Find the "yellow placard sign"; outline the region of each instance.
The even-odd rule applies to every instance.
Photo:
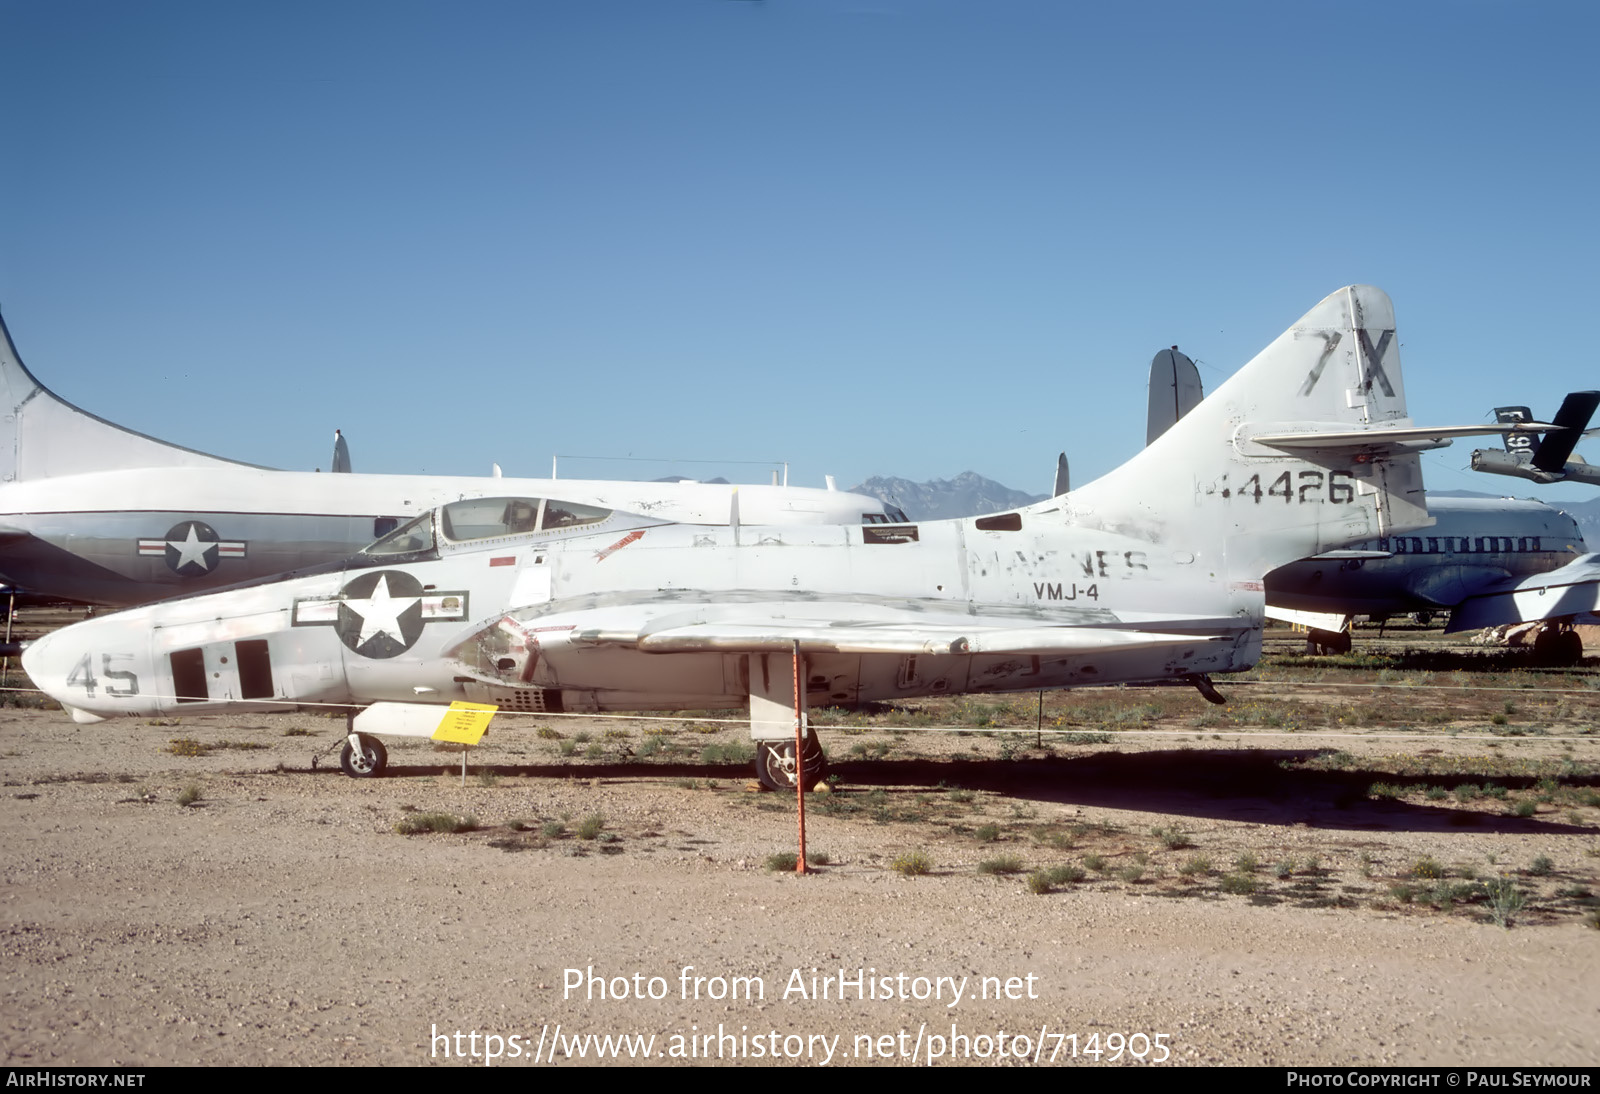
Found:
[[[495,705],[458,702],[452,703],[432,736],[432,740],[459,743],[470,746],[476,746],[487,730],[490,721],[499,708]]]

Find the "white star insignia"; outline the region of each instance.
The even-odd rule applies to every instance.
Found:
[[[343,603],[362,618],[362,629],[354,645],[357,649],[379,634],[387,634],[403,645],[405,640],[398,617],[420,601],[420,597],[391,597],[387,575],[382,575],[367,599],[348,599]]]
[[[213,542],[201,541],[198,536],[196,526],[190,523],[187,538],[182,541],[168,541],[168,545],[179,552],[179,556],[174,566],[179,569],[192,562],[205,571],[210,568],[205,559],[206,552],[217,544]]]

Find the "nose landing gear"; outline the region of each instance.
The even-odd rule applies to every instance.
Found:
[[[387,751],[379,739],[363,734],[352,734],[343,747],[340,758],[340,766],[345,774],[353,778],[373,778],[381,776],[387,765]]]

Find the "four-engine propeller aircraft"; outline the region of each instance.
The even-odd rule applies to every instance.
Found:
[[[903,514],[870,497],[831,489],[702,483],[519,479],[280,471],[246,465],[183,448],[131,431],[87,413],[51,393],[25,368],[0,320],[0,576],[16,586],[70,600],[124,606],[215,588],[342,559],[421,512],[459,498],[494,495],[559,496],[581,504],[646,513],[665,520],[713,524],[861,523],[903,520]],[[341,436],[336,441],[334,471],[348,471],[348,451]]]
[[[447,503],[371,545],[359,558],[312,575],[157,604],[74,625],[41,639],[23,655],[31,679],[81,719],[301,703],[357,705],[342,763],[349,774],[378,774],[386,762],[379,734],[429,734],[445,703],[476,700],[519,711],[604,711],[749,705],[759,776],[773,786],[794,780],[792,680],[801,680],[806,705],[1129,682],[1187,682],[1219,702],[1208,675],[1245,670],[1260,657],[1266,573],[1292,560],[1429,525],[1417,453],[1457,436],[1517,427],[1416,428],[1407,415],[1391,302],[1380,290],[1357,285],[1329,295],[1214,393],[1122,467],[1069,493],[1016,511],[969,519],[883,525],[696,528],[579,505],[512,496]],[[821,757],[813,737],[805,747],[808,773]],[[434,711],[425,730],[416,729],[418,707]]]

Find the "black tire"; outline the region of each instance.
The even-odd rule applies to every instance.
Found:
[[[764,787],[771,790],[793,790],[796,782],[796,766],[794,760],[794,745],[792,741],[758,741],[755,761],[757,778]],[[804,771],[807,784],[812,787],[827,776],[827,759],[816,737],[808,734],[804,740],[803,753]]]
[[[1580,636],[1575,630],[1567,629],[1561,633],[1557,650],[1560,659],[1559,663],[1563,665],[1577,665],[1583,660],[1584,654],[1583,642]]]
[[[353,778],[374,778],[382,775],[387,766],[387,754],[384,745],[376,738],[364,734],[357,736],[361,746],[361,751],[359,755],[347,739],[344,745],[340,758],[340,765],[343,772]]]
[[[1533,649],[1535,663],[1541,666],[1554,667],[1570,666],[1579,663],[1583,657],[1582,639],[1570,628],[1558,630],[1552,627],[1545,627],[1535,638]]]
[[[1308,645],[1314,647],[1314,652],[1321,654],[1339,654],[1351,652],[1352,638],[1349,631],[1329,631],[1313,629],[1308,632]]]

